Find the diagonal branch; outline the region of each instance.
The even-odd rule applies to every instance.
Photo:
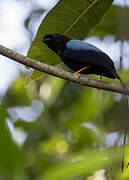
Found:
[[[124,94],[122,86],[120,85],[115,84],[106,82],[93,79],[87,77],[82,75],[78,78],[79,77],[73,74],[74,73],[67,72],[63,70],[59,69],[56,67],[48,65],[32,59],[28,57],[25,57],[25,56],[18,53],[1,45],[0,46],[0,54],[9,58],[22,64],[40,71],[51,75],[54,76],[67,80],[72,82],[77,83],[83,86],[87,86],[95,88],[97,88],[110,91]],[[129,88],[128,91],[126,94],[129,95]]]

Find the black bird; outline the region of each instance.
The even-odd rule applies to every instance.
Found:
[[[94,74],[102,76],[102,75],[109,78],[118,78],[119,80],[119,77],[116,72],[113,61],[111,60],[109,56],[102,51],[100,49],[93,45],[79,40],[72,40],[67,37],[63,35],[57,34],[47,34],[49,35],[45,35],[42,41],[59,56],[64,63],[66,65],[78,74],[78,73],[87,74]]]
[[[120,81],[123,88],[124,93],[126,93],[127,89],[126,85],[124,83],[120,77],[117,73],[113,62],[110,57],[98,48],[95,46],[86,42],[84,42],[80,40],[72,40],[69,38],[63,35],[59,34],[48,34],[43,37],[42,41],[52,50],[57,54],[64,63],[67,66],[74,71],[76,75],[83,74],[93,74],[100,75],[100,79],[102,79],[102,75],[103,76],[114,79],[116,78]],[[123,148],[124,150],[126,140],[127,128],[128,123],[126,119],[126,123],[123,144]],[[124,152],[123,150],[122,165],[122,171],[123,173],[124,165]],[[128,102],[127,95],[125,95],[126,99],[126,108],[128,114]]]

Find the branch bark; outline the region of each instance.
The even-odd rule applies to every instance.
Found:
[[[93,79],[82,75],[79,77],[73,74],[74,73],[67,72],[56,67],[45,64],[30,58],[20,54],[16,52],[1,45],[0,46],[0,54],[9,58],[26,66],[33,68],[42,72],[44,72],[53,76],[55,76],[72,82],[77,83],[83,86],[87,86],[100,89],[106,90],[119,93],[124,94],[123,89],[121,85],[113,84],[115,83],[110,83]],[[126,94],[129,95],[129,88]]]

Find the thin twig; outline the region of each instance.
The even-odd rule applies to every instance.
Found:
[[[87,86],[100,89],[106,90],[119,93],[124,94],[122,86],[120,85],[115,84],[97,80],[83,76],[83,75],[78,78],[79,77],[73,74],[74,73],[67,72],[56,67],[45,64],[30,58],[20,54],[16,52],[1,45],[0,46],[0,54],[7,57],[24,65],[46,73],[51,75],[54,76],[67,80],[72,82],[77,83],[83,86]],[[127,93],[126,91],[126,94],[129,95],[129,88]]]

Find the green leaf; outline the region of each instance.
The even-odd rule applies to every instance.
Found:
[[[112,162],[116,160],[116,164],[118,159],[120,155],[120,150],[119,152],[115,149],[113,152],[112,150],[99,152],[90,151],[84,154],[86,155],[78,156],[83,160],[74,160],[73,158],[73,161],[64,163],[65,164],[58,165],[54,167],[47,171],[41,179],[46,180],[51,180],[49,179],[56,180],[65,180],[70,178],[74,178],[82,175],[87,177],[95,171],[101,169],[107,168],[108,167],[112,167]]]
[[[89,35],[94,36],[99,36],[100,38],[104,38],[104,36],[111,34],[111,35],[116,36],[117,36],[117,39],[124,39],[129,40],[129,22],[124,19],[129,19],[129,8],[127,7],[112,6],[109,11],[104,17],[102,22],[98,25],[96,27]]]
[[[41,24],[38,30],[35,40],[33,41],[28,53],[28,56],[36,60],[41,61],[50,65],[54,65],[60,63],[60,60],[54,52],[50,51],[46,45],[41,42],[42,39],[45,34],[54,33],[58,33],[66,35],[70,37],[70,38],[83,39],[86,37],[91,30],[93,28],[98,24],[108,9],[109,9],[113,2],[113,0],[75,0],[61,0],[47,15]],[[34,75],[31,76],[35,76],[35,73]]]
[[[12,179],[14,180],[19,174],[19,176],[21,175],[22,167],[22,155],[20,150],[17,145],[16,145],[12,139],[11,135],[8,128],[6,121],[6,119],[8,115],[3,107],[1,105],[0,110],[1,117],[0,120],[0,172],[7,177],[11,177],[9,178],[10,180]],[[17,177],[18,180],[20,180],[20,177],[19,178]]]
[[[102,22],[96,26],[96,28],[88,35],[91,36],[99,36],[101,38],[105,38],[103,37],[110,34],[114,35],[117,34],[117,8],[119,7],[113,6],[112,6],[108,12],[104,17]],[[123,9],[122,7],[121,9]]]

